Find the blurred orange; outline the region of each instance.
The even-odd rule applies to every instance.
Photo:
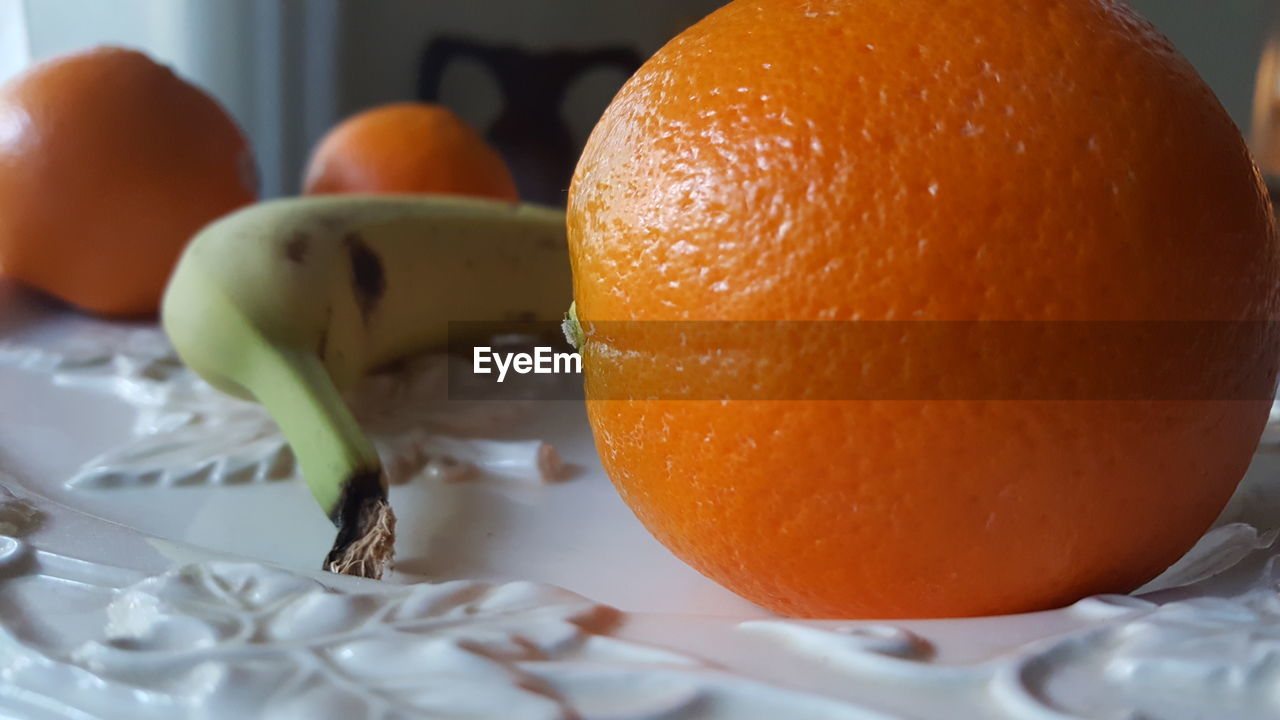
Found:
[[[155,313],[168,276],[188,239],[204,224],[256,198],[256,179],[250,147],[232,119],[211,97],[137,51],[106,47],[65,55],[36,65],[0,88],[0,272],[90,312],[114,316],[137,316]]]
[[[569,192],[569,233],[590,420],[603,464],[634,513],[675,554],[744,597],[781,613],[814,617],[955,616],[1029,611],[1065,604],[1091,593],[1129,591],[1155,576],[1192,546],[1219,513],[1246,469],[1267,417],[1276,377],[1280,247],[1265,192],[1237,128],[1194,70],[1150,24],[1112,0],[737,0],[662,48],[621,90],[590,137]],[[1006,371],[982,392],[953,397],[944,390],[982,377],[982,347],[967,345],[961,321],[1000,335],[1005,320],[1069,329],[1071,322],[1138,322],[1155,331],[1171,321],[1202,321],[1239,331],[1226,353],[1190,345],[1206,388],[1205,400],[1101,394],[1078,400],[1002,399],[1000,392],[1026,378],[1139,379],[1170,362],[1161,345],[1135,341],[991,358]],[[720,347],[709,321],[844,321],[828,332],[736,334],[740,347]],[[595,330],[602,320],[703,323],[664,347]],[[904,380],[902,395],[853,400],[820,383],[840,379]],[[792,390],[756,400],[756,385]]]
[[[480,196],[516,201],[519,197],[511,173],[503,159],[476,131],[450,110],[442,106],[424,103],[396,103],[371,109],[350,117],[331,130],[315,148],[305,171],[304,192],[308,194],[341,193],[438,193]]]

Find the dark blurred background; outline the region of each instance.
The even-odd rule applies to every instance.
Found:
[[[254,140],[266,195],[296,193],[302,165],[313,142],[339,118],[371,105],[412,98],[438,100],[452,107],[494,141],[511,165],[524,198],[561,203],[575,159],[597,117],[635,66],[682,29],[722,4],[724,0],[199,0],[0,0],[0,80],[28,61],[106,42],[141,47],[206,88],[224,103]],[[1245,133],[1253,130],[1255,148],[1266,165],[1280,166],[1280,150],[1270,148],[1273,96],[1280,96],[1280,70],[1258,77],[1269,32],[1279,27],[1280,3],[1276,0],[1132,0],[1131,4],[1157,24],[1196,65]]]

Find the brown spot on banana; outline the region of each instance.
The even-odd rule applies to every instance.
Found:
[[[385,291],[385,272],[380,256],[369,247],[358,233],[350,233],[343,239],[349,256],[351,271],[351,280],[357,303],[366,324],[376,308]]]
[[[326,355],[330,330],[332,323],[333,309],[331,304],[326,310],[324,326],[316,346],[316,354],[323,362],[326,358]]]
[[[285,257],[289,262],[300,265],[305,263],[310,243],[310,236],[306,233],[301,231],[297,231],[290,236],[285,242],[283,248]]]

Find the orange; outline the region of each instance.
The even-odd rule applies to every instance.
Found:
[[[603,465],[634,514],[679,558],[742,596],[779,613],[808,617],[934,617],[1010,613],[1056,607],[1093,593],[1131,591],[1176,561],[1212,523],[1243,475],[1264,425],[1276,379],[1280,244],[1262,183],[1237,129],[1196,72],[1150,24],[1113,0],[737,0],[669,42],[623,87],[591,135],[569,191],[569,228],[577,313],[587,337],[583,352],[589,418]],[[711,321],[787,321],[730,328]]]
[[[304,192],[309,194],[344,193],[438,193],[480,196],[515,201],[519,197],[510,170],[500,155],[469,125],[446,107],[425,103],[396,103],[373,108],[350,117],[329,131],[316,146],[305,170]]]
[[[0,272],[85,310],[115,317],[155,314],[166,280],[187,240],[204,224],[256,198],[256,181],[250,147],[235,123],[211,97],[137,51],[106,47],[63,56],[35,65],[0,88]]]

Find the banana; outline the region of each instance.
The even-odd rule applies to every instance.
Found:
[[[376,452],[342,399],[341,391],[372,370],[447,341],[449,321],[559,320],[573,293],[563,211],[547,207],[447,196],[374,196],[338,195],[267,201],[233,213],[204,228],[190,241],[171,277],[162,304],[162,324],[181,359],[216,389],[261,403],[275,420],[295,453],[309,489],[337,528],[334,544],[323,564],[326,570],[377,578],[392,554],[395,519],[387,498],[387,481]]]

